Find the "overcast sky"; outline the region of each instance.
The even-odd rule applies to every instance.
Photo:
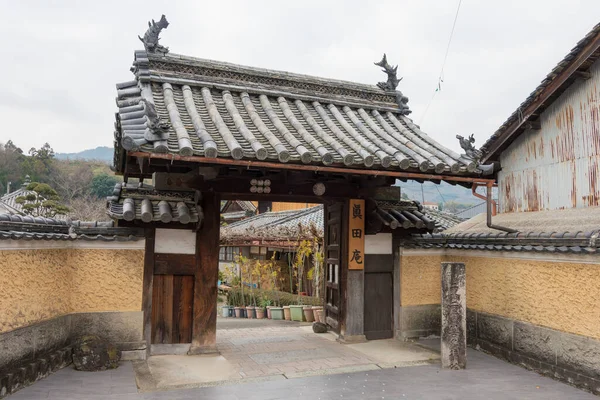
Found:
[[[115,105],[115,83],[132,79],[130,69],[134,50],[144,48],[136,35],[145,33],[148,20],[166,14],[171,26],[161,34],[163,44],[175,53],[248,65],[372,84],[386,78],[374,64],[385,51],[391,64],[399,64],[398,73],[404,78],[398,88],[410,99],[411,117],[429,134],[444,144],[458,150],[455,134],[475,134],[479,146],[497,129],[554,66],[600,19],[600,0],[463,0],[445,69],[443,86],[423,118],[423,114],[436,87],[458,0],[328,1],[204,1],[20,1],[0,0],[1,75],[0,98],[0,143],[11,139],[25,150],[49,142],[58,152],[72,152],[103,145],[112,146]]]

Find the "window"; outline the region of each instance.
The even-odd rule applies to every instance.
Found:
[[[219,253],[219,261],[235,261],[235,257],[239,255],[240,251],[239,247],[231,247],[227,246],[225,247],[221,247]]]

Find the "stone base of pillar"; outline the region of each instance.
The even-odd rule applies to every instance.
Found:
[[[199,355],[216,354],[220,354],[220,353],[217,348],[216,345],[206,345],[204,346],[190,346],[190,348],[187,353],[187,355]]]
[[[441,354],[442,368],[458,370],[466,367],[467,332],[466,323],[466,285],[465,264],[461,263],[442,263],[441,267],[442,283],[441,281],[442,294],[441,315]]]
[[[364,335],[339,335],[337,339],[338,342],[344,344],[349,344],[362,343],[367,341],[366,336]]]

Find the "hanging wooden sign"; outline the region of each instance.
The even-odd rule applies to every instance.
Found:
[[[365,200],[351,199],[349,202],[349,209],[348,238],[348,268],[351,270],[364,270],[364,244],[365,240],[364,236],[365,218]]]

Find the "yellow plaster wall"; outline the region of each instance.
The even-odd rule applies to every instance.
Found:
[[[436,304],[440,303],[440,261],[465,262],[467,279],[467,308],[568,332],[600,339],[600,265],[515,259],[456,256],[403,256],[401,267],[401,305]]]
[[[440,304],[441,300],[441,276],[440,263],[444,261],[443,256],[402,256],[401,261],[400,275],[401,287],[401,306],[433,304]]]
[[[73,280],[74,284],[72,288],[72,312],[117,311],[141,311],[144,250],[125,250],[71,249],[70,263],[73,267]]]
[[[0,252],[0,333],[9,331],[36,321],[47,319],[71,312],[70,294],[72,266],[68,263],[67,249],[47,249],[45,250],[32,250],[4,251]]]
[[[0,250],[0,333],[65,314],[76,312],[107,311],[128,311],[141,310],[143,262],[143,250],[85,249],[40,249],[36,250]]]

